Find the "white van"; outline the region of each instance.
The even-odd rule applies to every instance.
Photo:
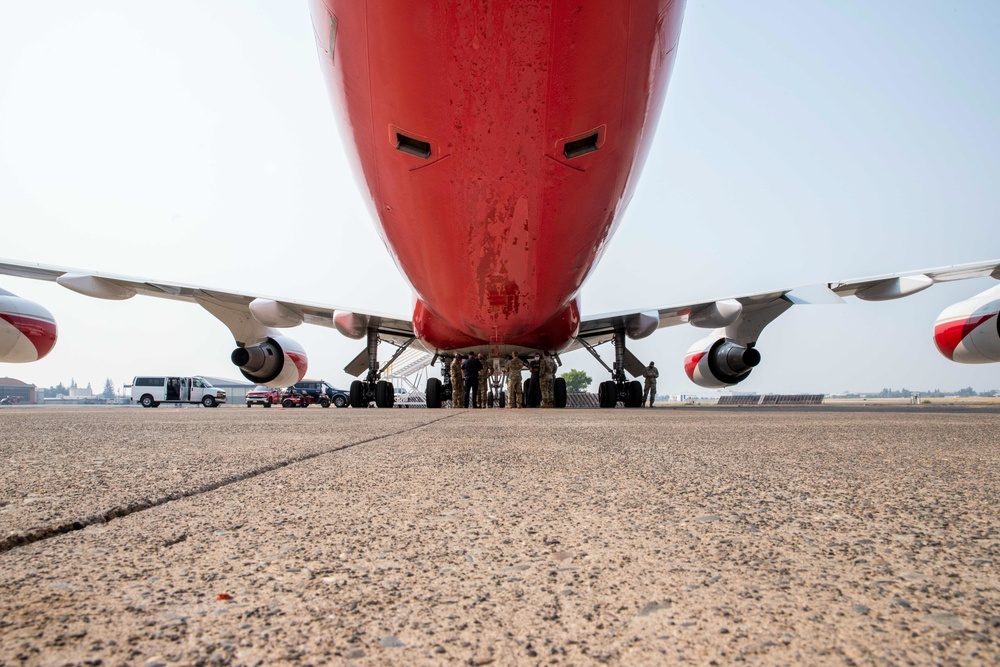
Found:
[[[140,404],[145,408],[156,408],[161,403],[182,403],[201,404],[207,407],[215,407],[226,402],[226,391],[213,387],[206,379],[198,377],[143,376],[138,376],[133,379],[131,400]]]

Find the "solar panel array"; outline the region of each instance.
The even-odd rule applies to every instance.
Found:
[[[572,408],[598,408],[599,406],[598,395],[595,393],[567,393],[567,407]]]
[[[825,394],[767,394],[762,396],[758,395],[741,395],[723,396],[719,398],[717,405],[736,405],[740,406],[761,405],[822,405]]]
[[[759,405],[761,397],[760,395],[732,395],[730,396],[723,396],[719,398],[718,405]]]

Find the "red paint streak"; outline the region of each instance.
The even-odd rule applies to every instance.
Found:
[[[308,367],[308,360],[306,356],[293,352],[285,352],[285,355],[291,360],[298,370],[298,381],[301,381],[306,375]]]
[[[954,360],[954,352],[963,339],[978,327],[995,315],[987,314],[963,319],[959,319],[937,324],[934,331],[934,340],[941,354],[950,360]]]
[[[670,74],[684,9],[684,0],[650,0],[631,2],[568,2],[561,0],[458,2],[451,0],[312,0],[313,21],[321,61],[340,129],[358,181],[367,186],[381,237],[421,302],[413,316],[418,335],[435,349],[454,349],[472,341],[560,350],[573,340],[576,295],[604,251],[632,195],[651,144]],[[566,140],[598,134],[598,150],[570,159],[563,154]],[[428,159],[396,150],[397,131],[431,145]],[[336,40],[331,39],[332,16],[336,16]]]
[[[39,319],[10,314],[0,313],[0,317],[9,323],[30,341],[37,351],[37,360],[45,357],[55,345],[57,338],[57,327],[55,323]]]
[[[694,372],[700,361],[708,353],[703,351],[689,355],[686,357],[684,365],[685,371],[689,378],[694,382]]]

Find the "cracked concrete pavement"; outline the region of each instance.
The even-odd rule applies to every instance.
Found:
[[[661,664],[665,662],[781,664],[996,664],[1000,659],[1000,552],[997,410],[963,412],[775,410],[456,411],[454,410],[4,410],[0,415],[0,536],[7,540],[0,564],[0,665],[347,664]],[[44,535],[45,527],[71,524],[82,517],[97,517],[85,528]],[[106,522],[109,510],[125,507],[130,512]],[[35,531],[30,545],[15,539]]]

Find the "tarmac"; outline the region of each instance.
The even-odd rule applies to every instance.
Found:
[[[1000,664],[1000,411],[895,409],[411,410],[184,408],[0,409],[0,665],[434,665],[649,664],[968,665]]]

